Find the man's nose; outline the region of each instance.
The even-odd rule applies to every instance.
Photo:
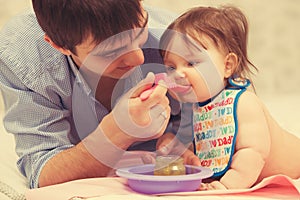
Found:
[[[135,66],[140,65],[144,63],[144,55],[142,49],[139,48],[139,49],[134,50],[130,52],[125,55],[124,56],[123,61],[125,65],[130,66]]]

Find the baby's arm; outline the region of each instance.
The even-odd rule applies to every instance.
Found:
[[[237,106],[238,131],[236,143],[235,150],[230,168],[224,175],[219,182],[229,189],[238,188],[248,188],[252,186],[257,180],[264,166],[266,160],[269,154],[271,142],[269,130],[268,125],[263,108],[259,100],[256,95],[250,92],[244,92],[241,96]],[[212,183],[213,185],[217,185],[216,183]]]

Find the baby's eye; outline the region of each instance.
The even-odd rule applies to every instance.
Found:
[[[175,67],[171,66],[166,66],[166,69],[167,73],[173,72],[177,69]]]

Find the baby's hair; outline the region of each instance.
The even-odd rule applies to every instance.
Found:
[[[235,53],[238,58],[238,65],[233,73],[233,77],[241,80],[248,79],[251,81],[251,75],[258,71],[257,67],[255,66],[249,61],[247,53],[248,27],[247,19],[241,10],[232,6],[223,6],[219,8],[211,7],[196,7],[189,10],[183,14],[167,27],[170,29],[188,35],[201,44],[202,44],[198,37],[202,34],[210,38],[219,50],[222,50],[227,53]],[[166,44],[165,38],[167,41],[170,37],[167,30],[161,39],[161,46]]]

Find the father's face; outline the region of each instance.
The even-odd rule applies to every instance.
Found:
[[[144,56],[141,48],[147,40],[148,36],[148,31],[147,27],[148,15],[146,11],[143,11],[143,26],[132,29],[118,34],[111,37],[97,45],[93,44],[93,38],[89,37],[85,42],[81,44],[76,47],[77,55],[72,55],[73,60],[74,60],[78,67],[82,68],[83,67],[98,74],[102,76],[118,79],[125,77],[136,67],[144,63]]]

